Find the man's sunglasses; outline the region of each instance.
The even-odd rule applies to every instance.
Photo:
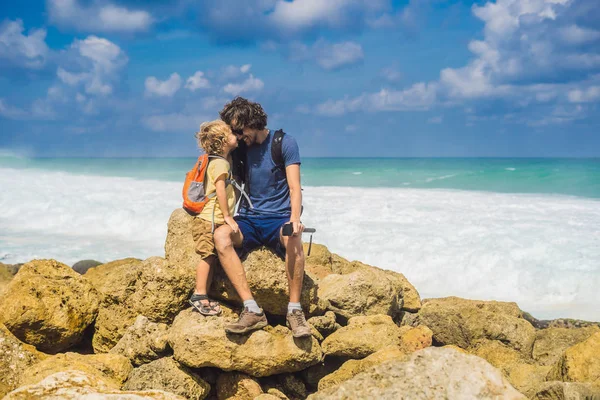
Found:
[[[237,136],[242,136],[243,134],[243,129],[232,129],[234,128],[231,129],[233,134]]]

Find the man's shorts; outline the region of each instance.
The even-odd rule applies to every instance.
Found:
[[[195,245],[195,252],[200,255],[201,258],[204,259],[212,255],[217,255],[215,249],[214,236],[212,230],[212,223],[196,216],[192,221],[192,234]],[[220,225],[215,224],[215,231]]]
[[[243,236],[243,240],[241,248],[236,249],[240,259],[245,258],[249,252],[261,246],[265,246],[274,251],[276,255],[285,260],[286,251],[285,247],[281,244],[280,237],[280,231],[282,226],[290,221],[290,216],[237,216],[235,219]]]

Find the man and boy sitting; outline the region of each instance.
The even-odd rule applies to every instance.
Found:
[[[287,322],[292,331],[294,337],[309,337],[311,333],[300,304],[305,260],[301,237],[304,227],[301,222],[302,196],[300,181],[300,157],[297,142],[293,137],[280,131],[276,132],[267,128],[267,116],[260,104],[238,97],[225,105],[220,114],[221,120],[203,123],[196,135],[199,145],[210,157],[205,177],[205,191],[208,201],[202,210],[193,220],[192,230],[197,252],[202,258],[196,269],[196,289],[189,301],[197,311],[206,316],[221,314],[219,303],[207,296],[208,290],[217,258],[245,306],[238,320],[225,326],[227,333],[244,334],[265,327],[268,323],[264,313],[252,296],[240,257],[244,257],[255,248],[266,245],[285,261],[290,296],[288,305]],[[243,140],[246,153],[241,157],[244,167],[247,201],[242,201],[238,216],[233,217],[236,201],[231,171],[232,153]],[[287,224],[292,224],[292,236],[284,236],[281,229]],[[274,161],[271,155],[273,146],[280,150],[280,159]]]

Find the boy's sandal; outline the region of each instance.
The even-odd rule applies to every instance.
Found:
[[[205,316],[216,316],[220,315],[222,311],[219,303],[213,300],[209,299],[207,295],[197,295],[190,298],[189,302],[199,313]],[[202,303],[202,300],[209,300],[209,304]]]

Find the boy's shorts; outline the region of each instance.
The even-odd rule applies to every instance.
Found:
[[[261,246],[265,246],[273,250],[278,257],[285,260],[286,251],[285,247],[281,244],[280,237],[280,231],[282,226],[290,221],[290,216],[237,216],[235,219],[243,236],[243,240],[241,248],[235,248],[241,260],[247,256],[249,252]]]
[[[214,235],[212,231],[212,223],[196,216],[192,222],[192,234],[195,245],[195,252],[200,255],[201,258],[204,259],[212,255],[217,255],[215,250]],[[215,231],[220,225],[215,224]]]

